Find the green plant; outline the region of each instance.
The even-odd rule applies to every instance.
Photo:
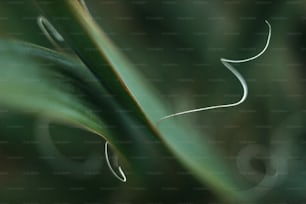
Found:
[[[205,132],[195,129],[190,122],[179,118],[164,117],[174,112],[163,100],[156,90],[140,72],[138,67],[116,46],[91,14],[84,1],[69,0],[61,1],[42,1],[38,0],[33,3],[37,8],[38,27],[42,29],[41,41],[48,44],[46,36],[52,45],[52,49],[26,42],[11,39],[0,41],[1,50],[0,61],[1,69],[0,82],[0,102],[2,106],[48,119],[57,123],[79,127],[101,137],[106,141],[105,146],[108,167],[119,180],[125,182],[120,186],[139,186],[144,189],[149,189],[139,197],[136,201],[140,202],[151,201],[156,195],[159,200],[165,199],[165,202],[177,202],[186,197],[189,199],[193,197],[198,201],[209,200],[217,200],[230,203],[255,202],[257,198],[256,193],[244,191],[252,186],[239,175],[228,163],[220,151],[210,144],[210,136]],[[119,158],[119,168],[113,168],[108,157],[107,144],[111,145],[114,152]],[[190,186],[206,186],[210,191],[204,191],[206,196],[194,192]],[[183,194],[175,194],[178,198],[172,199],[171,185],[185,190]],[[188,173],[186,179],[177,179],[177,169]],[[233,60],[223,59],[222,63],[233,72],[230,64]],[[131,199],[127,194],[127,199]]]

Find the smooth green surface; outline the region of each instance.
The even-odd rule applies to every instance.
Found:
[[[15,202],[120,203],[210,203],[248,201],[252,203],[299,203],[305,200],[304,190],[305,148],[305,93],[305,59],[305,3],[301,1],[268,2],[248,1],[156,1],[137,1],[119,0],[109,1],[85,0],[92,16],[76,1],[9,1],[0,2],[0,32],[1,36],[0,89],[0,201],[8,203]],[[241,95],[241,87],[235,78],[220,62],[220,58],[241,59],[253,56],[261,50],[267,35],[266,19],[272,25],[272,40],[267,52],[258,60],[235,66],[244,77],[249,87],[248,99],[239,106],[228,109],[202,112],[157,122],[163,116],[181,111],[236,101]],[[57,157],[50,161],[60,164],[58,169],[42,158],[44,154],[37,150],[45,148],[36,137],[40,119],[50,120],[50,141],[65,158],[82,166],[93,152],[99,152],[96,163],[105,167],[92,175],[76,178],[66,172],[59,176],[57,169],[69,170],[74,166],[64,167],[72,163]],[[128,178],[128,183],[122,183],[114,177],[106,166],[103,148],[103,140],[96,135],[104,136],[115,148],[113,153],[119,156],[119,161],[112,160],[116,171],[116,164],[122,167]],[[55,49],[37,25],[37,16],[45,16],[64,37],[61,52],[55,52],[41,47]],[[11,38],[33,43],[17,42]],[[45,150],[51,155],[56,152]],[[158,95],[156,89],[163,94]]]
[[[60,2],[54,1],[51,5],[45,6],[43,10],[48,14],[48,18],[56,25],[67,41],[74,49],[78,55],[101,82],[111,93],[116,94],[121,105],[129,109],[143,112],[148,121],[144,120],[148,127],[152,126],[158,129],[159,133],[155,136],[160,138],[174,153],[181,162],[185,165],[199,178],[206,184],[212,187],[216,193],[221,195],[228,200],[232,200],[241,199],[241,195],[238,190],[242,188],[237,181],[233,180],[232,174],[223,163],[221,158],[217,156],[215,152],[205,141],[205,135],[201,136],[194,131],[189,131],[183,124],[179,124],[174,121],[164,121],[157,127],[157,123],[160,118],[170,113],[165,107],[143,77],[137,72],[137,68],[113,45],[111,41],[103,32],[92,19],[89,13],[76,1],[70,1]],[[86,33],[86,35],[72,35],[77,32]],[[105,65],[105,58],[109,65]],[[70,19],[69,21],[59,19]]]

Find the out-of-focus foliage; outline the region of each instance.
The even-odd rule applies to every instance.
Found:
[[[305,109],[305,67],[306,3],[302,1],[237,1],[165,0],[161,1],[87,0],[86,4],[95,21],[131,63],[144,77],[145,83],[150,84],[161,93],[160,101],[171,108],[167,114],[205,106],[229,103],[239,100],[242,93],[239,82],[220,62],[220,58],[241,59],[253,56],[261,50],[267,37],[267,27],[264,21],[268,20],[272,27],[272,37],[270,45],[264,55],[254,61],[234,66],[245,78],[249,88],[248,99],[241,105],[233,108],[201,112],[183,116],[163,122],[156,129],[168,128],[170,123],[181,124],[176,130],[167,130],[164,135],[171,135],[169,139],[154,139],[154,132],[130,113],[126,112],[125,101],[110,97],[113,87],[99,82],[85,67],[100,66],[104,58],[87,61],[95,57],[92,46],[78,40],[87,33],[69,32],[69,25],[60,26],[65,17],[51,14],[55,28],[68,33],[61,33],[66,37],[63,51],[75,64],[76,76],[91,76],[94,82],[87,84],[78,84],[75,76],[62,70],[63,63],[33,58],[21,53],[7,52],[7,42],[16,39],[54,49],[37,25],[37,17],[45,14],[49,19],[48,8],[61,12],[60,1],[7,1],[0,1],[0,33],[4,40],[1,44],[1,83],[0,97],[2,105],[0,129],[1,136],[0,141],[0,202],[28,202],[113,203],[118,202],[157,203],[187,203],[230,202],[247,201],[255,203],[305,202]],[[103,139],[78,127],[61,122],[79,122],[82,126],[102,134],[113,141],[122,158],[121,165],[127,174],[128,183],[119,183],[107,168],[103,152]],[[47,92],[54,90],[72,97],[63,99],[72,103],[58,103],[57,94],[49,98],[41,96],[44,85]],[[203,144],[203,155],[194,154],[194,158],[190,159],[193,136],[196,131],[200,136],[194,150]],[[94,111],[85,120],[82,114],[75,118],[61,113],[61,110]],[[79,61],[72,50],[81,45],[89,53],[86,59],[82,59],[86,66]],[[22,80],[26,75],[43,81],[38,86]],[[182,139],[179,133],[186,137],[185,144],[175,141],[176,137]],[[147,110],[146,97],[137,96]],[[63,75],[67,77],[68,83],[61,83]],[[234,182],[237,189],[228,189]],[[137,84],[135,90],[145,90]],[[57,59],[63,54],[55,54]],[[18,105],[19,109],[10,109]],[[133,76],[126,79],[133,81]]]

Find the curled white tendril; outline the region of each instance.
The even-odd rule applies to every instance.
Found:
[[[108,142],[105,142],[105,155],[107,163],[108,166],[110,170],[116,178],[123,182],[126,182],[127,180],[125,175],[121,167],[122,166],[118,166],[118,169],[122,177],[119,176],[113,169],[110,163],[108,153]]]
[[[64,38],[62,36],[48,20],[43,16],[39,16],[38,15],[37,20],[38,25],[47,38],[52,44],[52,45],[58,49],[62,49],[61,48],[55,40],[56,40],[59,42],[64,42]],[[118,169],[123,178],[119,177],[118,175],[113,169],[110,164],[107,148],[108,144],[107,140],[105,143],[105,151],[106,161],[108,166],[110,170],[116,178],[123,182],[126,182],[127,179],[120,166],[119,165]],[[89,12],[84,0],[80,0],[80,2],[84,8],[86,10]],[[59,151],[56,150],[56,147],[53,147],[49,149],[60,155]],[[42,152],[45,152],[47,150],[42,150]],[[66,159],[65,159],[66,161],[68,160]]]
[[[57,49],[61,49],[61,48],[55,40],[57,40],[59,42],[64,42],[64,38],[62,36],[54,27],[46,18],[42,16],[38,16],[37,21],[37,23],[40,28],[44,34],[53,46],[57,48]]]
[[[226,108],[236,106],[242,103],[246,100],[248,93],[248,87],[243,77],[230,63],[235,63],[235,64],[247,62],[255,59],[259,57],[265,52],[269,45],[271,37],[271,27],[270,23],[266,20],[265,22],[268,26],[269,30],[268,36],[265,47],[264,46],[263,50],[256,55],[252,57],[246,59],[238,60],[233,60],[222,58],[220,60],[225,67],[238,79],[243,89],[243,94],[240,100],[234,103],[226,104],[211,106],[195,109],[190,110],[176,113],[169,115],[163,117],[159,119],[158,123],[163,120],[178,116],[187,114],[192,113],[209,110],[221,108]]]

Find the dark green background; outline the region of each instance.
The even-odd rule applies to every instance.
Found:
[[[249,96],[243,104],[237,107],[221,110],[209,111],[183,116],[179,120],[192,121],[193,127],[199,129],[210,136],[210,143],[224,155],[229,165],[238,171],[237,158],[245,150],[259,148],[259,152],[251,153],[250,162],[253,172],[240,172],[241,176],[254,187],[268,176],[274,184],[261,191],[255,190],[259,195],[258,203],[302,203],[306,201],[305,192],[305,116],[306,112],[305,99],[306,69],[305,64],[306,42],[306,1],[268,1],[264,0],[252,1],[188,0],[141,1],[99,0],[87,0],[88,7],[95,19],[120,49],[124,52],[146,77],[161,93],[164,101],[173,107],[173,112],[208,106],[235,102],[241,97],[242,91],[238,81],[220,62],[220,58],[241,59],[253,56],[262,50],[267,38],[268,30],[265,20],[269,21],[272,27],[272,36],[270,45],[264,55],[253,61],[235,66],[245,78],[249,88]],[[147,191],[144,187],[121,183],[111,174],[106,165],[104,155],[104,141],[98,137],[83,130],[56,124],[52,124],[50,129],[54,144],[67,158],[81,164],[90,155],[97,154],[97,163],[101,163],[97,171],[91,172],[92,176],[78,176],[68,171],[69,167],[64,165],[55,170],[42,156],[37,146],[41,145],[34,134],[41,118],[18,113],[3,107],[0,112],[0,203],[169,203],[207,203],[219,200],[204,187],[197,183],[191,175],[182,173],[177,175],[177,179],[186,182],[185,189],[175,187],[175,183],[161,186],[164,192]],[[7,1],[0,1],[0,32],[2,37],[6,39],[12,38],[26,41],[53,48],[37,25],[37,17],[40,13],[33,1]],[[277,178],[272,177],[275,173],[279,174]],[[56,156],[53,160],[62,160]]]

